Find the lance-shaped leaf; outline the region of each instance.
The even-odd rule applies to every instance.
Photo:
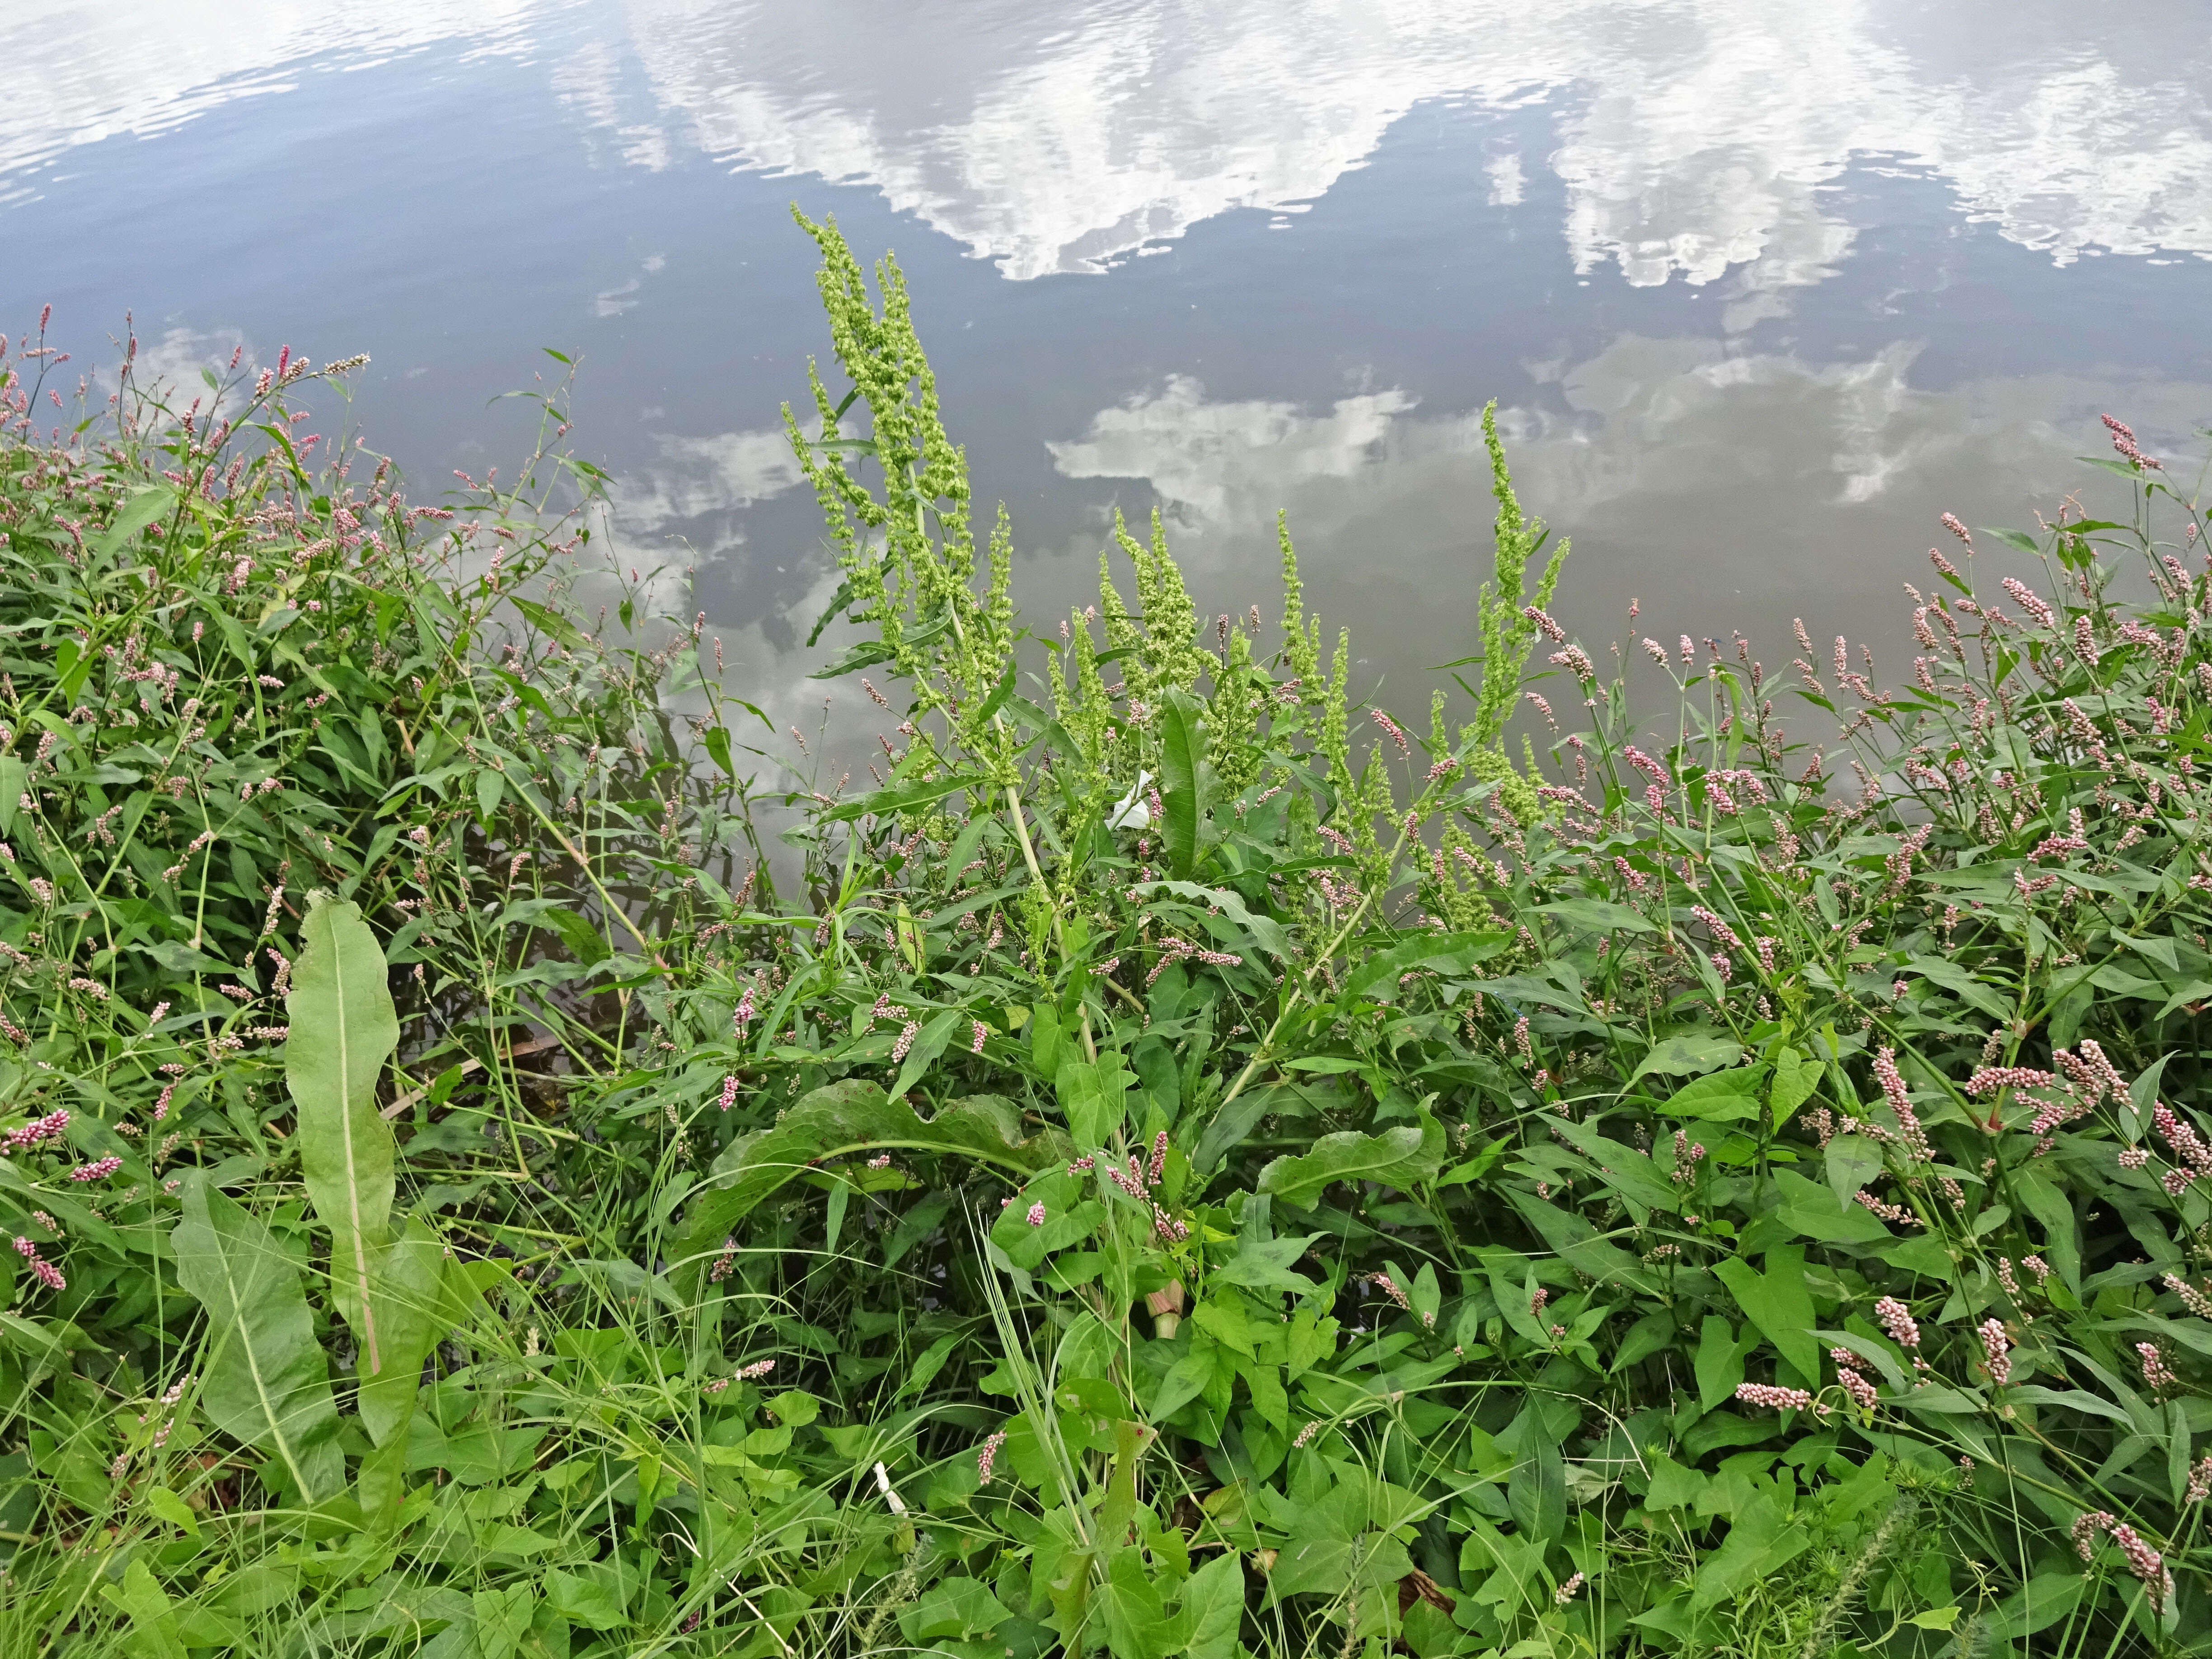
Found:
[[[356,904],[324,900],[313,904],[302,928],[304,949],[286,1005],[291,1030],[285,1050],[287,1084],[296,1106],[302,1173],[316,1214],[331,1231],[331,1278],[337,1308],[361,1340],[366,1376],[378,1375],[384,1363],[373,1288],[379,1258],[388,1242],[394,1186],[393,1132],[376,1110],[374,1090],[386,1060],[398,1044],[398,1027],[383,955]]]
[[[444,1240],[420,1218],[410,1218],[398,1235],[376,1256],[371,1283],[383,1361],[381,1370],[361,1376],[357,1408],[363,1425],[380,1447],[404,1430],[414,1408],[422,1363],[434,1342],[452,1328],[450,1297],[445,1282],[447,1261]]]
[[[285,1470],[289,1486],[306,1502],[318,1501],[343,1489],[343,1458],[334,1437],[339,1423],[325,1357],[318,1343],[298,1270],[265,1226],[195,1173],[186,1176],[182,1194],[184,1218],[172,1236],[179,1283],[207,1311],[210,1324],[201,1407],[216,1426],[241,1443],[264,1451]]]
[[[1198,709],[1186,693],[1177,690],[1168,693],[1159,714],[1162,745],[1162,784],[1165,823],[1162,826],[1164,853],[1175,877],[1187,879],[1194,864],[1206,805],[1203,796],[1205,777],[1201,765],[1204,746]]]

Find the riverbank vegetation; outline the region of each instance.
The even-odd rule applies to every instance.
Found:
[[[823,648],[881,708],[866,786],[822,771],[727,691],[702,623],[652,615],[592,537],[599,475],[568,454],[560,392],[522,469],[429,507],[352,438],[316,437],[349,365],[240,369],[179,393],[123,380],[106,416],[54,429],[66,372],[38,336],[0,349],[10,412],[0,456],[0,1620],[10,1653],[532,1655],[1368,1656],[2178,1654],[2205,1646],[2212,1461],[2212,1163],[2201,1038],[2212,988],[2212,647],[2197,496],[2113,421],[2108,518],[1946,532],[1905,614],[1918,655],[1895,672],[1849,641],[1576,641],[1549,611],[1567,549],[1517,501],[1490,424],[1496,541],[1455,701],[1392,712],[1357,700],[1347,642],[1305,611],[1287,526],[1281,616],[1202,617],[1160,532],[1115,531],[1095,606],[1025,625],[1004,514],[982,539],[895,266],[866,276],[832,228],[814,226],[834,357],[790,427],[843,574]]]

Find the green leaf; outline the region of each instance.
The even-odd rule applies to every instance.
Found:
[[[1118,1056],[1107,1055],[1097,1065],[1078,1060],[1063,1061],[1056,1069],[1055,1087],[1071,1136],[1080,1148],[1094,1150],[1104,1147],[1114,1133],[1127,1121],[1127,1091],[1136,1079],[1121,1067]]]
[[[1323,1234],[1316,1233],[1302,1237],[1261,1240],[1248,1236],[1240,1238],[1236,1253],[1227,1261],[1209,1270],[1209,1281],[1236,1285],[1259,1291],[1288,1291],[1300,1295],[1315,1288],[1315,1281],[1290,1269]]]
[[[1534,907],[1540,913],[1556,915],[1576,927],[1600,934],[1656,932],[1656,925],[1636,910],[1613,902],[1585,897],[1573,897]]]
[[[880,662],[890,660],[894,655],[892,650],[879,641],[866,641],[851,647],[842,655],[809,675],[809,678],[820,680],[836,678]]]
[[[1114,1554],[1106,1583],[1095,1590],[1092,1603],[1094,1613],[1103,1622],[1107,1647],[1114,1659],[1166,1659],[1170,1650],[1170,1626],[1159,1593],[1146,1567],[1142,1550],[1128,1545]]]
[[[1200,827],[1205,814],[1200,762],[1204,751],[1199,711],[1186,692],[1170,690],[1160,710],[1163,808],[1163,849],[1173,875],[1181,880],[1189,878],[1196,860]]]
[[[385,1063],[398,1044],[398,1025],[382,952],[356,905],[325,899],[312,904],[301,932],[304,947],[285,1006],[293,1032],[284,1049],[287,1086],[296,1106],[301,1172],[314,1212],[331,1231],[331,1275],[334,1302],[362,1344],[364,1376],[377,1376],[384,1364],[371,1280],[390,1237],[395,1146],[392,1127],[378,1113],[374,1091]]]
[[[1234,1659],[1245,1605],[1246,1591],[1240,1554],[1233,1548],[1219,1552],[1211,1561],[1194,1572],[1183,1586],[1177,1609],[1181,1651],[1185,1659]]]
[[[890,1093],[894,1099],[903,1097],[943,1053],[955,1032],[966,1024],[968,1018],[962,1010],[957,1008],[940,1011],[926,1024],[909,1049]]]
[[[1530,1426],[1524,1437],[1523,1452],[1507,1480],[1507,1501],[1511,1516],[1522,1536],[1547,1544],[1555,1541],[1564,1533],[1566,1522],[1566,1494],[1564,1464],[1559,1444],[1540,1431],[1540,1419],[1530,1412],[1523,1419]]]
[[[1784,1048],[1776,1058],[1773,1085],[1769,1097],[1772,1127],[1780,1129],[1817,1090],[1823,1068],[1804,1058],[1796,1048]]]
[[[18,757],[0,755],[0,836],[12,832],[21,797],[25,794],[28,775],[27,764]]]
[[[1680,1208],[1684,1191],[1658,1172],[1650,1155],[1600,1134],[1589,1121],[1569,1119],[1553,1126],[1562,1137],[1600,1166],[1600,1179],[1631,1204],[1671,1213]]]
[[[398,1235],[376,1257],[371,1279],[371,1300],[375,1310],[382,1366],[374,1372],[364,1371],[359,1380],[357,1409],[364,1428],[380,1446],[403,1431],[414,1408],[422,1367],[434,1343],[447,1333],[445,1284],[446,1246],[443,1237],[420,1218],[410,1218]]]
[[[1733,1396],[1735,1389],[1745,1378],[1744,1358],[1756,1345],[1756,1338],[1747,1334],[1740,1340],[1728,1320],[1711,1314],[1705,1318],[1693,1363],[1700,1411],[1709,1411]]]
[[[1758,1091],[1765,1075],[1764,1066],[1734,1068],[1696,1079],[1676,1091],[1658,1107],[1668,1116],[1690,1121],[1730,1121],[1759,1116]]]
[[[537,921],[557,933],[578,961],[589,967],[608,959],[613,952],[599,929],[576,912],[560,906],[550,906],[535,918]]]
[[[1983,975],[1944,958],[1917,955],[1908,957],[1904,969],[1954,993],[1979,1011],[2001,1022],[2010,1022],[2014,1017],[2014,1011]]]
[[[1234,889],[1211,887],[1192,882],[1170,880],[1141,884],[1135,890],[1141,892],[1165,891],[1220,911],[1249,933],[1258,946],[1279,958],[1288,958],[1295,949],[1280,924],[1270,916],[1252,915]]]
[[[1504,950],[1511,939],[1504,932],[1484,932],[1419,935],[1370,958],[1348,975],[1339,1000],[1346,1004],[1364,994],[1386,1002],[1396,996],[1401,975],[1422,969],[1449,975],[1460,972]]]
[[[556,1570],[548,1574],[545,1582],[546,1601],[556,1613],[571,1623],[601,1632],[617,1629],[628,1622],[623,1607],[611,1588],[599,1578]]]
[[[1881,1172],[1884,1158],[1880,1146],[1868,1137],[1854,1134],[1839,1134],[1830,1140],[1823,1152],[1826,1177],[1839,1204],[1850,1205],[1855,1194]]]
[[[904,1100],[892,1101],[874,1082],[848,1079],[805,1095],[774,1127],[736,1139],[715,1161],[709,1183],[694,1194],[671,1276],[686,1295],[695,1295],[709,1261],[739,1219],[814,1164],[866,1151],[904,1149],[978,1159],[1023,1176],[1065,1156],[1066,1142],[1054,1133],[1023,1139],[1019,1112],[1010,1103],[990,1095],[964,1099],[926,1121]]]
[[[501,773],[488,764],[477,769],[473,786],[481,818],[488,823],[499,808],[504,790],[504,781]]]
[[[726,775],[732,779],[736,777],[730,735],[726,726],[718,725],[708,729],[702,740],[710,757]]]
[[[1739,1043],[1710,1033],[1690,1033],[1670,1037],[1653,1048],[1632,1076],[1631,1082],[1647,1074],[1660,1073],[1673,1076],[1692,1075],[1732,1066],[1743,1054]]]
[[[176,500],[175,490],[165,485],[143,489],[134,493],[110,520],[108,528],[89,544],[88,550],[95,565],[108,562],[132,538],[171,511]]]
[[[1804,1256],[1802,1247],[1783,1246],[1766,1252],[1765,1273],[1756,1273],[1747,1261],[1736,1257],[1716,1264],[1715,1273],[1727,1285],[1741,1310],[1807,1384],[1817,1387],[1820,1377],[1820,1346],[1814,1334],[1814,1314],[1805,1278]]]
[[[982,1582],[963,1576],[942,1579],[898,1613],[898,1626],[908,1642],[918,1645],[945,1638],[978,1638],[987,1636],[1013,1615]]]
[[[508,602],[533,625],[570,652],[588,651],[589,642],[579,629],[565,617],[550,607],[522,598],[510,595]]]
[[[120,1585],[103,1585],[102,1596],[129,1615],[131,1634],[127,1645],[139,1659],[185,1659],[186,1652],[171,1600],[154,1577],[143,1555],[132,1559],[123,1573]]]
[[[1277,1158],[1261,1170],[1256,1188],[1284,1203],[1310,1208],[1327,1185],[1338,1182],[1380,1181],[1410,1178],[1413,1161],[1421,1150],[1422,1133],[1417,1127],[1397,1127],[1370,1136],[1350,1130],[1320,1137],[1307,1153]]]
[[[878,790],[841,805],[823,815],[825,822],[848,822],[869,814],[882,817],[894,816],[933,804],[964,789],[976,791],[979,796],[991,781],[981,774],[957,774],[945,777]]]
[[[181,1194],[184,1218],[172,1234],[179,1282],[206,1310],[210,1326],[208,1356],[200,1392],[201,1409],[216,1426],[246,1445],[263,1450],[284,1468],[294,1490],[310,1503],[337,1493],[344,1486],[343,1459],[336,1438],[338,1419],[323,1351],[317,1341],[298,1270],[265,1226],[210,1184],[204,1171],[187,1172]]]

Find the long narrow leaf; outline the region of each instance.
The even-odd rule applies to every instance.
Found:
[[[383,956],[356,904],[326,900],[313,904],[303,927],[305,948],[287,1004],[291,1031],[285,1050],[287,1085],[297,1108],[302,1173],[316,1215],[331,1229],[331,1279],[339,1311],[361,1338],[367,1375],[376,1376],[383,1363],[372,1287],[379,1258],[388,1243],[394,1185],[393,1133],[375,1109],[374,1088],[384,1062],[398,1043],[398,1028]]]

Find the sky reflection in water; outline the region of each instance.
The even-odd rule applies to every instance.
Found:
[[[422,483],[514,454],[520,434],[487,400],[542,369],[544,344],[582,356],[581,441],[617,476],[618,535],[636,563],[697,564],[696,599],[729,643],[736,681],[783,719],[817,696],[796,643],[833,583],[775,416],[823,339],[790,202],[837,215],[861,252],[897,247],[979,491],[1012,504],[1033,619],[1090,596],[1108,514],[1161,510],[1206,606],[1274,613],[1273,515],[1289,510],[1317,605],[1400,706],[1425,702],[1424,665],[1465,654],[1488,535],[1478,412],[1496,398],[1526,499],[1576,542],[1561,611],[1594,646],[1618,637],[1631,595],[1656,635],[1751,633],[1772,666],[1787,659],[1790,618],[1881,642],[1891,682],[1907,672],[1899,581],[1920,579],[1938,513],[2018,525],[2095,477],[2070,465],[2109,408],[2172,455],[2212,410],[2200,323],[2212,294],[2212,56],[2200,7],[1995,4],[1666,3],[1261,4],[729,4],[701,0],[412,0],[308,7],[287,0],[21,0],[0,16],[0,49],[40,96],[0,106],[1,326],[52,298],[64,343],[90,361],[130,306],[151,352],[176,372],[232,349],[374,354],[355,414]]]

